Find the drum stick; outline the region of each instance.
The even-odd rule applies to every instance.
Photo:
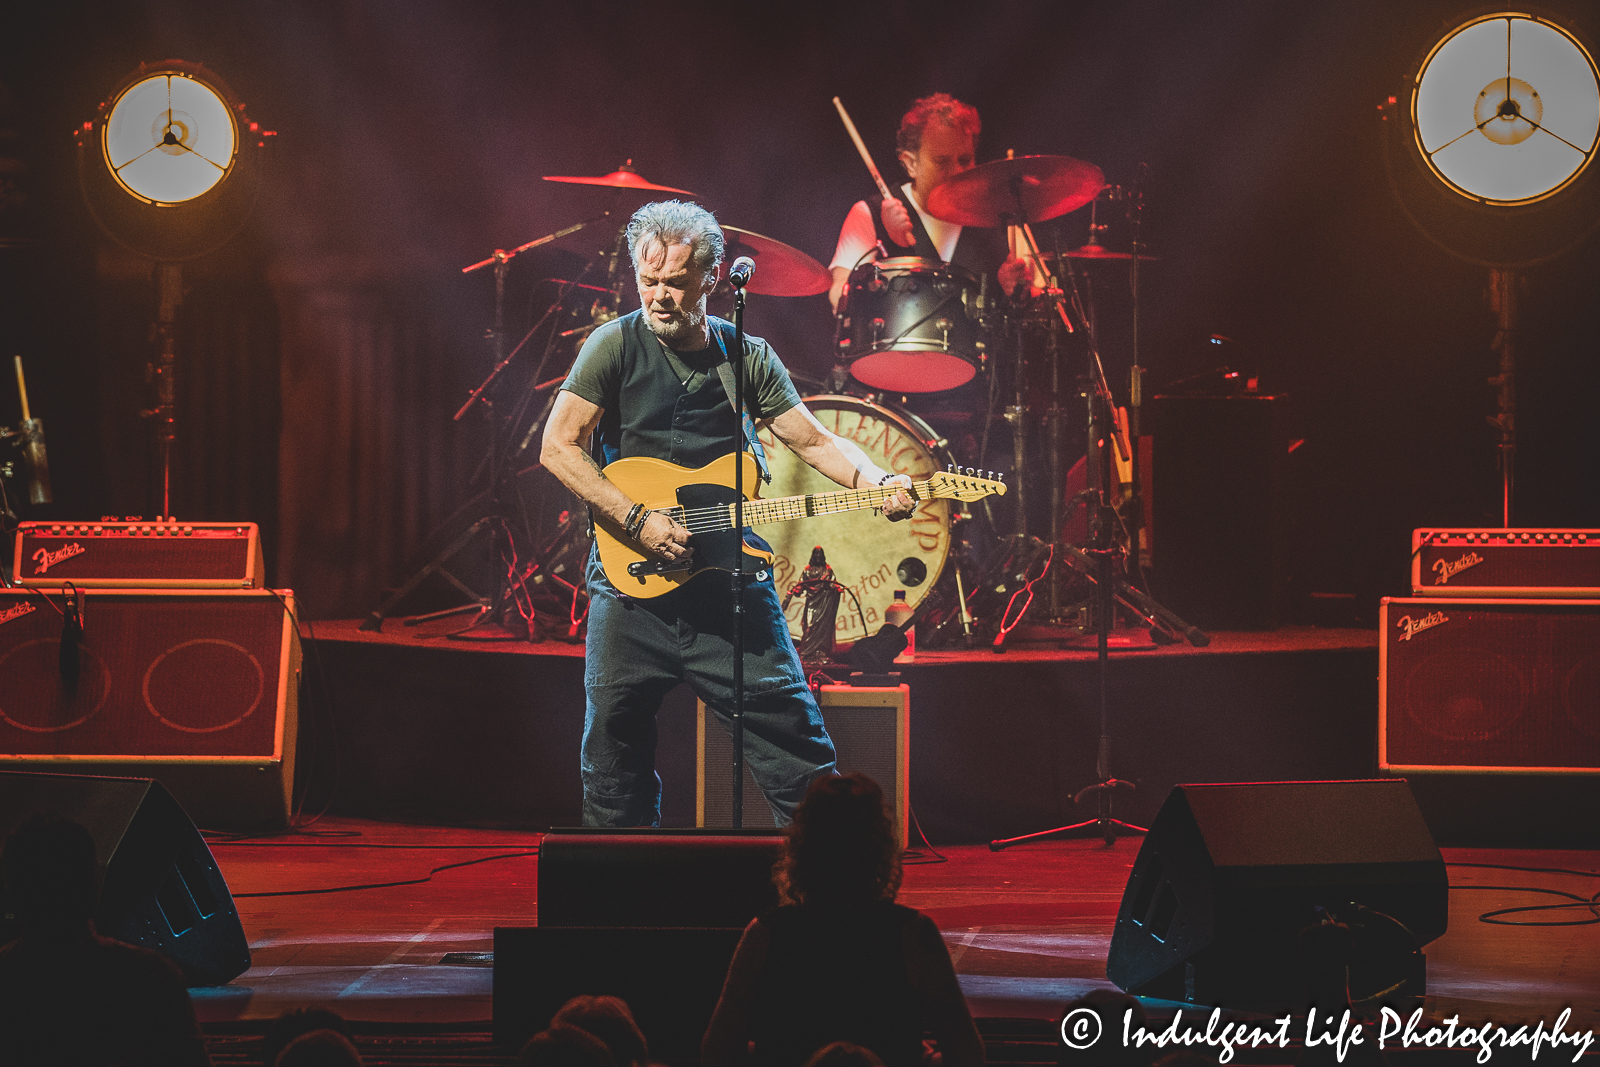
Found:
[[[893,195],[881,175],[840,98],[835,95],[833,102],[843,122],[863,161],[870,173],[883,199],[894,199]]]
[[[15,370],[21,402],[22,418],[25,423],[31,421],[31,417],[26,389],[21,355],[14,356]]]

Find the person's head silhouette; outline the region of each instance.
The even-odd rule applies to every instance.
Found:
[[[902,874],[900,850],[881,789],[870,777],[857,773],[819,778],[813,781],[787,832],[784,851],[774,875],[783,902],[830,906],[859,904],[896,898]]]

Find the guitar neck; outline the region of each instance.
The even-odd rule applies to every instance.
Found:
[[[904,486],[895,485],[887,487],[874,486],[858,489],[846,489],[831,492],[747,501],[744,506],[745,523],[752,525],[879,507]],[[913,483],[910,491],[914,500],[925,500],[927,482]]]
[[[903,486],[895,485],[775,498],[746,500],[743,507],[743,521],[748,526],[878,507]],[[733,529],[734,523],[734,504],[727,504],[686,510],[681,507],[666,509],[674,519],[694,533]],[[915,500],[928,499],[928,482],[914,482],[909,491]]]

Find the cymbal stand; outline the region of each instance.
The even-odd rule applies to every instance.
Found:
[[[609,211],[509,250],[497,249],[492,256],[461,269],[467,274],[492,265],[495,277],[495,305],[492,325],[485,333],[494,361],[488,376],[472,391],[453,418],[458,422],[477,404],[485,410],[488,438],[486,459],[480,468],[489,471],[490,503],[487,513],[455,537],[367,616],[359,628],[367,632],[379,632],[389,613],[432,574],[439,573],[472,598],[463,605],[421,617],[426,620],[473,611],[477,614],[467,627],[448,636],[471,640],[533,640],[531,628],[521,626],[521,632],[489,637],[465,636],[489,617],[503,621],[507,605],[513,604],[518,580],[509,561],[506,575],[497,579],[495,595],[487,598],[478,594],[445,569],[445,564],[471,542],[478,533],[487,528],[494,540],[493,555],[497,560],[514,561],[517,552],[510,525],[511,517],[503,495],[510,472],[501,440],[501,427],[494,410],[493,387],[535,333],[562,307],[568,287],[564,287],[557,301],[509,354],[505,353],[504,295],[505,281],[511,260],[524,252],[566,236],[610,215]],[[431,542],[438,532],[437,528],[423,543]]]

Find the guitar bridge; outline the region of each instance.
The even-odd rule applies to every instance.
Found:
[[[689,570],[693,567],[692,558],[679,561],[651,560],[640,560],[628,565],[627,570],[629,576],[639,578]]]

